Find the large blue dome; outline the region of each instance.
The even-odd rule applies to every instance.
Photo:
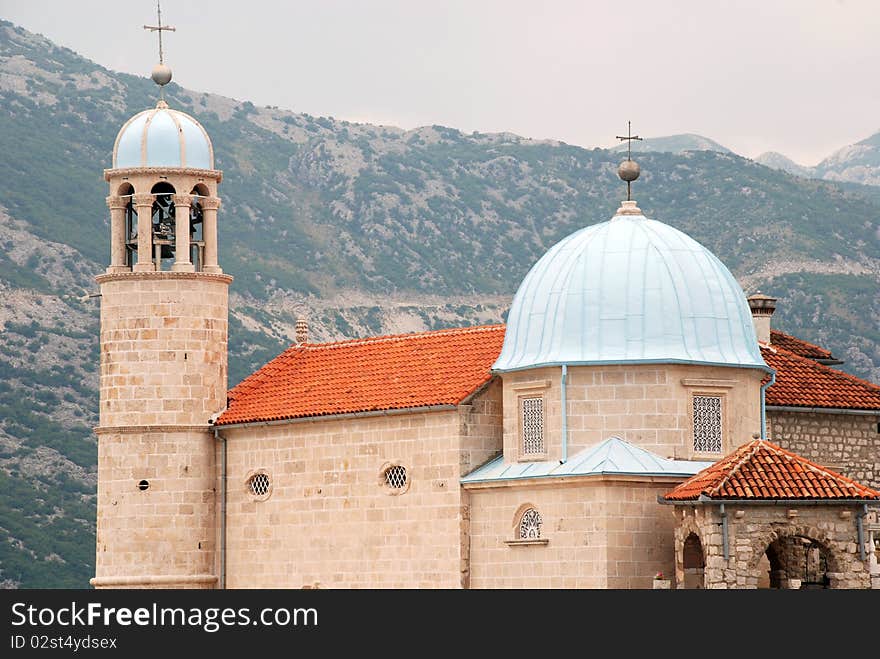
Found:
[[[643,216],[633,202],[624,202],[624,206],[612,220],[579,230],[552,247],[530,270],[518,289],[509,312],[502,352],[492,368],[499,372],[553,365],[652,363],[695,363],[768,369],[761,356],[746,296],[732,274],[710,251],[679,230]]]
[[[170,109],[160,102],[159,106],[136,114],[124,124],[117,137],[113,151],[113,168],[146,167],[172,167],[213,169],[213,148],[207,132],[197,121],[185,113]]]

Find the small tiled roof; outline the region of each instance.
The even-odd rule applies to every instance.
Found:
[[[880,410],[880,387],[857,377],[818,363],[812,359],[804,357],[778,346],[769,346],[761,345],[762,354],[766,363],[776,371],[776,382],[766,390],[766,404],[774,406],[838,408],[844,409]]]
[[[451,404],[458,404],[491,378],[490,367],[499,354],[504,334],[504,325],[492,325],[392,336],[386,336],[332,343],[293,345],[228,392],[229,405],[214,424],[220,425]]]
[[[665,496],[666,501],[694,501],[702,497],[715,500],[738,499],[772,500],[777,499],[795,500],[800,499],[851,499],[880,500],[880,493],[853,480],[799,456],[765,440],[754,440],[741,446],[731,454],[682,483]]]
[[[816,360],[819,359],[830,360],[834,359],[831,352],[823,348],[793,336],[781,332],[776,330],[771,330],[770,335],[770,342],[773,347],[780,347],[801,356]]]

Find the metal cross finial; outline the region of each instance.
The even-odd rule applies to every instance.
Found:
[[[617,139],[622,141],[626,139],[628,148],[627,155],[627,159],[631,161],[631,144],[633,140],[641,141],[644,139],[637,135],[633,136],[631,133],[631,121],[628,121],[628,132],[627,136],[616,136],[616,140]]]
[[[160,1],[157,0],[157,10],[158,24],[155,26],[144,25],[143,28],[152,32],[158,32],[159,56],[159,63],[164,65],[164,59],[162,37],[162,31],[176,31],[175,27],[164,25],[162,25],[161,18],[161,10]]]

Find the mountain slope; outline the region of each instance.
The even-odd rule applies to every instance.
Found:
[[[784,171],[793,175],[800,176],[806,178],[812,178],[816,176],[815,168],[808,167],[800,165],[784,155],[777,152],[766,152],[755,158],[756,162],[770,168]]]
[[[313,117],[171,86],[167,90],[170,105],[195,115],[213,138],[218,167],[224,171],[220,233],[222,266],[235,277],[230,296],[230,385],[259,366],[292,340],[296,316],[306,312],[315,341],[500,321],[521,278],[550,245],[580,227],[610,218],[624,190],[615,173],[621,154],[504,134],[468,134],[438,125],[409,131]],[[87,585],[94,558],[95,439],[90,429],[97,423],[98,302],[83,295],[96,289],[92,277],[106,267],[110,226],[102,170],[109,165],[115,133],[129,115],[155,104],[155,87],[148,79],[114,73],[8,23],[0,23],[0,372],[0,584],[11,586]],[[781,297],[776,326],[826,346],[848,360],[845,369],[880,381],[880,297],[877,293],[880,199],[862,186],[803,180],[718,150],[692,150],[684,153],[648,152],[639,156],[643,177],[633,186],[640,205],[649,215],[685,230],[720,256],[748,290],[760,289]]]
[[[732,154],[732,151],[711,139],[697,134],[688,133],[669,136],[646,138],[640,141],[632,141],[632,151],[636,153],[661,152],[679,154],[689,151],[713,151],[721,153]],[[610,150],[617,152],[626,152],[627,147],[625,142]]]
[[[880,186],[880,131],[870,137],[855,144],[844,147],[819,163],[815,169],[818,175],[827,180],[848,181],[869,185]]]

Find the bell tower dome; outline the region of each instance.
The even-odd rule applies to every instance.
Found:
[[[151,76],[161,89],[157,106],[138,113],[123,125],[114,144],[112,166],[103,173],[109,185],[110,233],[110,264],[97,279],[101,294],[100,361],[100,418],[98,428],[98,489],[96,575],[91,584],[98,588],[216,588],[215,450],[210,418],[225,407],[227,386],[228,287],[233,278],[224,274],[218,260],[218,187],[223,175],[214,168],[213,146],[204,128],[188,114],[168,107],[162,88],[171,80],[171,70],[163,63],[160,45],[160,61]],[[161,23],[156,27],[145,26],[159,33],[174,29]]]

